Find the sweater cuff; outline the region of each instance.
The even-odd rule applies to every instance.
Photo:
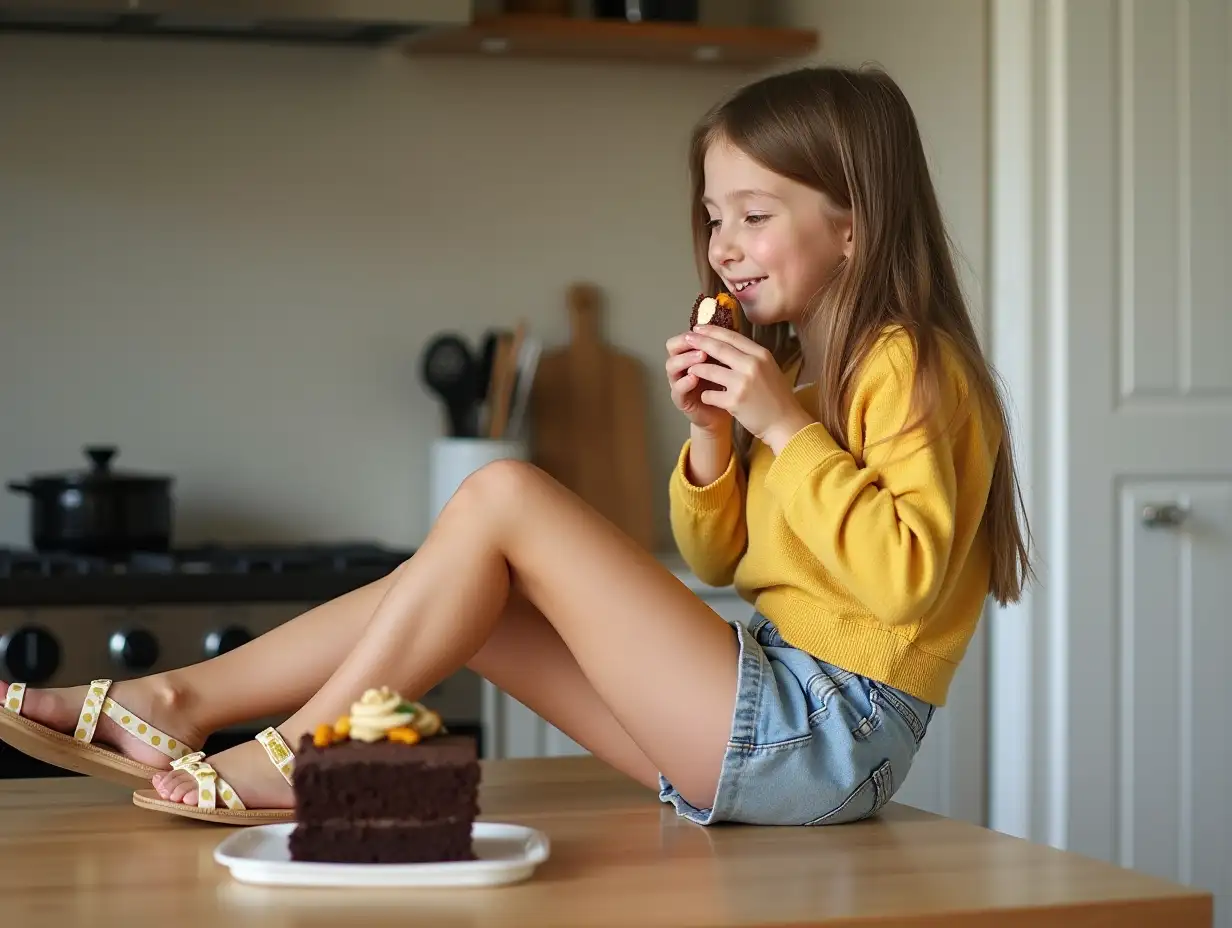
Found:
[[[672,481],[680,499],[691,512],[716,512],[723,509],[737,488],[736,471],[736,456],[734,448],[728,462],[727,468],[714,482],[702,487],[694,485],[687,476],[688,459],[691,445],[691,439],[686,439],[679,456],[673,474]]]
[[[821,423],[815,422],[797,432],[785,445],[769,467],[764,484],[779,500],[783,506],[788,505],[803,482],[829,459],[845,453]]]

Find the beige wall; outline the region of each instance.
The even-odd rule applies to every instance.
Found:
[[[383,52],[4,38],[0,48],[0,478],[76,465],[83,443],[115,442],[125,466],[173,473],[178,483],[178,542],[363,538],[415,545],[427,528],[427,445],[441,431],[440,409],[417,380],[419,351],[431,333],[454,328],[471,337],[523,315],[549,344],[564,339],[563,290],[575,278],[594,280],[609,294],[609,338],[645,359],[652,385],[657,487],[684,432],[661,386],[662,342],[677,329],[695,288],[685,218],[683,147],[691,120],[741,77],[725,72],[469,61],[410,62]],[[826,59],[877,59],[899,77],[917,106],[956,235],[978,272],[984,259],[984,3],[846,0],[786,5],[795,22],[817,22],[826,32]],[[0,544],[27,543],[25,500],[0,496]]]
[[[847,65],[880,64],[901,84],[915,111],[946,220],[958,250],[959,270],[981,327],[987,323],[979,285],[986,278],[988,190],[988,0],[777,0],[777,15],[790,22],[813,22],[825,32],[826,60]]]

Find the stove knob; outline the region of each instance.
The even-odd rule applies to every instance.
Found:
[[[210,632],[205,638],[205,653],[207,658],[212,658],[236,649],[249,642],[253,637],[244,629],[237,626],[231,626],[219,631]]]
[[[7,675],[10,682],[16,681],[34,685],[45,683],[54,675],[60,664],[60,647],[56,639],[44,629],[32,626],[22,626],[6,636],[0,637],[0,658],[7,669]]]
[[[142,629],[133,629],[128,631],[115,633],[110,637],[109,647],[110,653],[114,661],[125,670],[140,671],[147,671],[157,663],[160,653],[158,643],[152,634]]]

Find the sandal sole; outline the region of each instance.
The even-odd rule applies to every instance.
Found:
[[[133,794],[133,804],[145,810],[231,827],[248,827],[296,821],[293,809],[256,810],[252,809],[238,810],[219,808],[207,810],[194,806],[162,799],[153,789],[142,789]]]
[[[9,711],[0,709],[0,739],[14,748],[35,759],[72,772],[87,775],[130,788],[148,787],[153,776],[164,770],[131,760],[114,751],[80,741]]]

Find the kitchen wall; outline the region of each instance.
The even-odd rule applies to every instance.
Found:
[[[685,429],[661,386],[662,344],[680,326],[695,289],[686,221],[684,147],[691,121],[743,76],[719,71],[466,60],[412,61],[385,52],[2,37],[0,52],[0,478],[78,465],[84,443],[115,443],[122,451],[116,465],[172,473],[178,481],[178,542],[362,538],[415,545],[427,529],[427,446],[442,430],[441,410],[417,380],[420,346],[436,331],[453,328],[471,337],[523,315],[549,344],[565,339],[563,289],[574,279],[595,280],[609,297],[608,337],[644,360],[651,383],[656,478],[661,486]],[[985,6],[982,0],[830,0],[779,4],[786,21],[823,28],[826,60],[878,60],[900,79],[918,111],[952,227],[976,278],[984,262]],[[26,502],[0,494],[0,544],[26,544]]]

